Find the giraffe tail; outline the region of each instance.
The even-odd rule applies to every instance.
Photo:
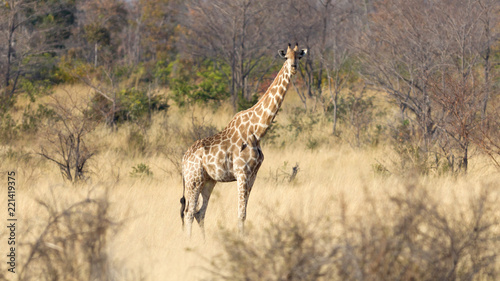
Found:
[[[183,195],[181,199],[180,200],[181,205],[180,212],[181,219],[182,223],[182,226],[184,226],[184,213],[186,202],[184,194],[185,190],[185,181],[183,176]]]

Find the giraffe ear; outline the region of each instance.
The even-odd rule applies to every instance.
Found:
[[[286,57],[286,53],[285,50],[282,49],[278,51],[279,56],[282,58],[287,59]]]
[[[299,53],[298,59],[299,57],[299,59],[306,55],[308,50],[306,49],[302,49]]]

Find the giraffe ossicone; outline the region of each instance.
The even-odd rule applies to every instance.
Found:
[[[217,182],[228,182],[237,181],[238,191],[238,224],[240,233],[244,235],[244,224],[246,217],[246,210],[249,196],[259,169],[264,159],[259,140],[264,136],[282,104],[292,76],[296,73],[300,59],[307,53],[307,49],[299,50],[297,43],[293,49],[289,43],[287,50],[278,50],[279,55],[285,59],[285,63],[272,83],[265,93],[254,106],[235,115],[224,130],[212,136],[196,141],[186,152],[182,160],[183,194],[181,201],[181,219],[189,237],[191,236],[192,223],[195,218],[201,227],[203,236],[205,236],[204,225],[204,220],[212,190]],[[196,210],[201,193],[202,203],[200,210]]]

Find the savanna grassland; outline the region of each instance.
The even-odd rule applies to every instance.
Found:
[[[431,280],[500,281],[500,0],[49,0],[5,0],[0,3],[0,276],[0,280],[37,281],[96,280],[302,280],[410,281]],[[285,61],[277,55],[290,46],[306,49],[279,113],[261,143],[265,157],[249,199],[246,224],[248,232],[243,238],[237,234],[237,191],[234,182],[215,186],[206,215],[206,241],[195,222],[192,240],[182,233],[180,214],[182,187],[180,163],[184,152],[195,141],[221,131],[236,112],[250,108],[266,92]]]
[[[496,280],[500,277],[498,255],[500,240],[500,174],[489,158],[472,152],[467,173],[454,173],[432,168],[425,171],[413,164],[419,161],[409,156],[405,160],[385,133],[377,141],[359,146],[349,125],[340,122],[338,130],[343,131],[342,137],[331,135],[331,122],[323,116],[300,112],[301,104],[296,92],[290,90],[274,125],[262,145],[265,158],[250,197],[247,217],[248,233],[243,239],[237,235],[237,196],[235,183],[217,184],[211,198],[205,222],[207,236],[204,242],[196,222],[190,241],[182,232],[179,212],[183,186],[178,168],[182,153],[196,138],[222,129],[232,116],[229,104],[224,103],[217,108],[196,105],[179,108],[173,104],[165,111],[153,113],[149,123],[133,122],[117,125],[114,129],[104,123],[85,134],[86,148],[94,153],[86,163],[84,177],[73,183],[67,180],[57,165],[41,155],[43,146],[50,155],[50,147],[43,134],[20,134],[16,140],[0,147],[2,182],[7,171],[16,171],[17,257],[17,274],[8,274],[5,262],[0,263],[0,277],[9,280],[357,280]],[[51,95],[38,99],[38,103],[47,105],[64,104],[70,109],[87,104],[92,92],[85,85],[57,87]],[[385,113],[376,115],[376,123],[384,125],[393,112],[382,93],[370,93]],[[2,223],[7,220],[5,193],[0,200]],[[21,109],[28,100],[21,99],[13,118],[23,118]],[[3,260],[7,234],[3,228],[0,237]],[[159,94],[169,96],[167,90]]]

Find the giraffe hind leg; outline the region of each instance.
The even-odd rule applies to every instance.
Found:
[[[196,208],[198,203],[198,199],[200,194],[202,183],[201,184],[193,182],[194,183],[187,183],[186,188],[187,186],[187,198],[186,207],[184,211],[184,214],[186,222],[185,228],[188,237],[191,237],[192,225],[196,211]]]
[[[211,194],[216,183],[216,181],[212,180],[208,180],[204,185],[201,192],[202,200],[202,205],[198,211],[194,215],[201,229],[203,237],[205,238],[204,220],[209,201]]]

